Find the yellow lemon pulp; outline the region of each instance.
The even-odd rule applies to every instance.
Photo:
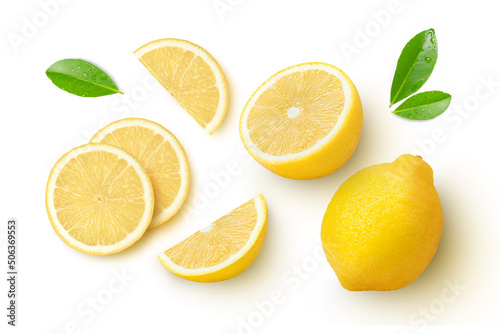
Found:
[[[309,179],[321,177],[332,173],[347,161],[356,147],[361,133],[362,121],[362,109],[358,93],[354,85],[344,72],[330,64],[320,63],[306,63],[290,67],[274,75],[261,85],[248,101],[242,113],[240,124],[240,134],[247,151],[262,165],[278,175],[295,179]]]
[[[419,157],[408,155],[402,155],[395,162],[376,165],[360,170],[343,183],[332,199],[325,214],[321,230],[321,237],[327,260],[333,268],[344,288],[354,291],[367,290],[392,290],[401,288],[411,283],[424,271],[436,252],[442,232],[443,216],[439,197],[433,184],[433,173],[431,167]]]
[[[92,138],[91,142],[113,145],[122,149],[136,158],[146,171],[153,185],[155,201],[154,212],[150,228],[158,226],[165,222],[178,212],[186,197],[189,189],[190,172],[187,157],[183,148],[175,136],[162,126],[158,124],[144,119],[134,118],[120,120],[112,123],[102,129]]]
[[[108,145],[88,144],[73,149],[61,158],[54,166],[49,177],[46,193],[46,206],[50,221],[55,231],[63,241],[73,248],[84,253],[103,255],[117,252],[128,247],[140,238],[149,225],[153,212],[154,201],[152,185],[146,173],[134,158],[120,149]]]
[[[179,103],[208,133],[212,134],[220,125],[227,109],[228,101],[228,90],[226,81],[220,65],[206,50],[191,42],[177,39],[160,39],[146,44],[139,48],[134,53],[141,62],[156,79]]]
[[[260,195],[251,200],[232,211],[205,228],[195,233],[183,241],[177,244],[158,256],[163,265],[170,271],[179,276],[189,280],[204,282],[213,282],[228,279],[237,275],[247,268],[257,256],[263,244],[267,229],[267,211],[264,197]]]

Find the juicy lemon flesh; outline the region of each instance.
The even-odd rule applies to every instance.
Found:
[[[310,148],[330,133],[334,127],[345,105],[345,98],[341,81],[335,76],[320,69],[310,69],[291,73],[279,79],[275,83],[262,93],[248,113],[247,123],[250,139],[260,151],[275,156],[281,156],[301,152]]]
[[[210,66],[201,57],[190,51],[180,47],[166,47],[156,48],[146,53],[139,59],[155,78],[203,128],[213,119],[219,104],[219,90],[216,84],[216,78]]]
[[[433,184],[433,173],[431,167],[420,158],[410,155],[403,155],[394,162],[376,165],[363,169],[352,176],[339,188],[329,205],[324,217],[321,232],[322,243],[328,261],[333,268],[344,288],[353,291],[376,290],[382,291],[399,289],[411,283],[421,274],[431,261],[437,249],[441,235],[443,218],[439,197]]]
[[[187,269],[196,269],[212,267],[224,262],[243,248],[248,241],[253,230],[257,222],[257,212],[254,203],[253,199],[217,220],[207,227],[195,233],[183,241],[174,246],[165,252],[166,256],[175,264]]]
[[[163,136],[148,128],[143,126],[129,126],[118,128],[103,137],[99,142],[105,144],[116,146],[127,152],[137,159],[150,178],[153,186],[155,204],[154,207],[153,217],[160,215],[166,209],[171,206],[180,190],[181,186],[180,164],[179,159],[173,147]]]
[[[240,136],[246,149],[255,160],[272,172],[283,177],[300,180],[316,179],[331,174],[345,164],[354,152],[361,134],[363,117],[361,101],[356,88],[347,75],[337,67],[326,63],[303,63],[285,69],[277,73],[264,82],[249,98],[240,117]]]
[[[102,151],[83,153],[70,160],[61,170],[56,181],[56,187],[54,191],[53,200],[57,218],[63,228],[74,239],[86,245],[93,246],[104,246],[116,244],[136,229],[143,215],[145,209],[144,190],[140,177],[134,168],[114,154]]]

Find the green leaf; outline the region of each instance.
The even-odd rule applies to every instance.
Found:
[[[51,81],[58,87],[72,94],[84,97],[98,97],[118,93],[123,94],[112,80],[106,73],[96,66],[86,61],[79,59],[65,59],[56,62],[47,69],[46,74]]]
[[[390,106],[400,101],[416,92],[420,89],[430,76],[436,63],[438,55],[438,46],[436,37],[433,29],[429,29],[421,32],[411,39],[406,45],[402,51],[398,61],[391,88],[391,97]]]
[[[429,91],[413,95],[402,103],[393,113],[401,117],[413,120],[426,120],[434,118],[443,113],[448,107],[451,101],[451,95],[440,91]]]

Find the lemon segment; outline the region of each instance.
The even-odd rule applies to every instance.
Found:
[[[344,288],[353,291],[376,290],[383,291],[399,289],[413,282],[425,269],[431,261],[438,247],[443,227],[443,215],[439,196],[433,184],[433,172],[430,166],[419,157],[406,154],[401,156],[392,163],[379,164],[360,170],[343,183],[333,197],[324,216],[321,231],[321,238],[326,257]]]
[[[324,63],[305,63],[290,67],[274,75],[262,84],[250,98],[245,106],[240,119],[240,135],[245,148],[260,164],[276,174],[293,179],[311,179],[328,175],[342,166],[354,152],[360,137],[362,125],[362,110],[360,98],[354,85],[344,72],[332,65]]]
[[[222,69],[215,59],[204,49],[197,45],[188,41],[168,38],[152,41],[137,49],[134,54],[154,77],[210,135],[219,127],[224,117],[228,104],[228,87]]]
[[[263,196],[259,195],[214,222],[210,225],[194,234],[162,253],[158,257],[164,267],[176,275],[189,280],[201,282],[213,282],[225,280],[234,277],[243,271],[254,261],[261,249],[266,235],[267,227],[267,207]]]
[[[128,118],[111,123],[96,133],[90,142],[101,143],[119,147],[137,159],[150,178],[153,186],[155,201],[154,212],[150,228],[156,227],[167,221],[178,212],[187,197],[190,180],[190,172],[186,154],[181,144],[173,134],[159,124],[148,120],[137,118]]]
[[[150,180],[147,174],[135,159],[121,149],[107,145],[93,144],[88,144],[75,148],[59,159],[51,171],[46,190],[46,207],[51,224],[58,236],[71,247],[83,253],[102,255],[118,252],[128,247],[141,237],[148,227],[152,217],[154,205],[153,188]]]

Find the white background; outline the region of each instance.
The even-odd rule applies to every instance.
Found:
[[[500,27],[495,1],[400,1],[397,12],[390,15],[383,27],[372,16],[391,7],[389,0],[341,1],[202,0],[198,1],[124,1],[70,0],[58,7],[46,22],[40,2],[32,0],[3,2],[0,6],[1,38],[0,68],[1,108],[1,217],[3,225],[10,216],[19,219],[19,326],[12,333],[240,333],[365,332],[404,333],[443,332],[446,328],[429,325],[497,325],[500,308],[499,178],[498,166],[500,74],[498,34]],[[177,135],[188,155],[193,176],[190,194],[180,213],[165,225],[150,231],[137,243],[122,253],[105,257],[87,256],[69,248],[53,232],[44,209],[44,192],[49,171],[57,159],[72,147],[85,142],[101,127],[112,120],[140,116],[160,123]],[[326,207],[339,185],[357,170],[376,163],[389,162],[404,153],[419,153],[434,168],[435,184],[441,198],[445,217],[443,236],[437,254],[427,270],[414,283],[398,291],[353,293],[344,290],[318,250],[320,226]],[[364,125],[359,147],[344,167],[328,177],[310,181],[286,180],[267,171],[242,151],[237,127],[241,110],[251,93],[268,77],[287,66],[310,61],[330,62],[346,71],[358,88],[364,107]],[[261,192],[265,196],[270,214],[267,240],[257,260],[244,273],[228,281],[211,284],[195,283],[178,278],[162,267],[156,255]],[[151,77],[131,52],[148,41],[167,37],[187,39],[204,47],[219,61],[227,78],[230,91],[229,109],[221,127],[211,136],[204,132],[161,87],[150,88]],[[453,94],[452,106],[441,116],[428,122],[407,121],[391,114],[388,106],[391,82],[398,56],[405,43],[416,33],[435,27],[439,44],[439,58],[433,74],[422,90],[442,90]],[[84,58],[103,68],[126,94],[92,99],[74,96],[56,88],[45,75],[46,68],[62,58]],[[204,188],[213,181],[211,174],[224,172],[229,162],[238,164],[238,173],[209,193]],[[133,277],[119,292],[110,292],[115,270]],[[261,312],[256,304],[269,299],[275,290],[282,291],[282,302]],[[11,40],[22,35],[27,20],[40,26],[15,47]],[[96,297],[107,304],[92,316],[87,301]],[[412,326],[404,328],[336,328],[345,325]],[[5,227],[1,228],[1,268],[5,268]],[[355,40],[360,30],[368,30],[371,37],[364,41]],[[340,46],[356,46],[356,53],[349,57]],[[213,7],[215,3],[229,4],[230,10],[219,12]],[[6,304],[6,283],[2,278],[1,303]],[[482,82],[488,79],[497,83],[489,92]],[[449,290],[448,284],[460,284],[458,291]],[[300,267],[303,274],[291,271]],[[2,310],[2,328],[6,327]]]

